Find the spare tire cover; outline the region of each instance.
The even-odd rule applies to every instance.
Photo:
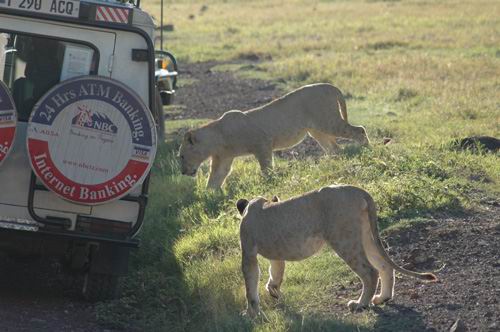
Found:
[[[153,118],[148,108],[134,91],[118,81],[98,76],[86,76],[72,79],[59,84],[46,93],[35,106],[30,118],[28,127],[27,146],[32,169],[45,186],[61,197],[72,202],[89,205],[102,204],[122,197],[144,181],[152,165],[156,152],[157,137]]]
[[[15,137],[15,134],[17,122],[17,114],[15,106],[11,95],[7,86],[0,80],[0,166],[5,159],[6,159],[12,148]]]

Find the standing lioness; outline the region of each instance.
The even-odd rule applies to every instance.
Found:
[[[228,111],[220,118],[200,128],[189,131],[185,134],[179,153],[181,160],[182,174],[194,176],[202,162],[211,157],[211,171],[207,187],[216,189],[221,187],[225,179],[230,172],[233,159],[238,156],[253,154],[257,159],[263,172],[272,167],[273,151],[289,148],[301,142],[307,134],[312,135],[327,153],[335,153],[339,148],[336,142],[336,136],[354,139],[361,144],[367,145],[369,141],[365,130],[362,126],[352,126],[347,121],[347,113],[345,101],[340,91],[331,84],[315,84],[305,86],[294,91],[261,107],[244,112],[238,111]]]
[[[362,189],[351,186],[330,186],[278,203],[276,198],[269,202],[263,198],[257,198],[250,201],[241,198],[237,203],[237,208],[243,217],[240,226],[240,237],[242,253],[242,269],[245,281],[247,302],[247,312],[251,317],[259,312],[259,298],[258,291],[259,269],[257,259],[257,253],[270,260],[269,278],[266,288],[272,297],[278,297],[285,269],[285,261],[296,261],[304,259],[318,252],[325,243],[332,247],[359,277],[363,284],[362,294],[358,300],[349,301],[348,306],[352,311],[366,307],[371,303],[379,304],[392,298],[394,289],[394,271],[428,281],[438,280],[432,273],[418,273],[401,268],[393,262],[385,251],[378,234],[376,208],[372,197]],[[381,281],[381,293],[375,296],[379,277]]]

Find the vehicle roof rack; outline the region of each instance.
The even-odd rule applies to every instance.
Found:
[[[97,4],[106,4],[115,6],[132,7],[140,8],[140,0],[127,1],[115,0],[83,0],[82,2],[92,3]]]

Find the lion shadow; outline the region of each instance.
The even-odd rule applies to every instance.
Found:
[[[350,313],[346,307],[344,313],[338,312],[329,316],[324,314],[313,314],[307,315],[290,309],[283,304],[279,305],[283,311],[286,318],[290,325],[287,330],[292,331],[370,331],[399,332],[403,331],[408,332],[425,332],[436,331],[428,327],[423,318],[421,313],[409,307],[399,304],[389,302],[381,307],[377,306],[372,307],[368,310],[376,314],[374,325],[367,327],[358,326],[355,322],[349,322],[349,315],[358,315],[362,313]],[[341,321],[340,317],[346,317]]]
[[[421,313],[411,307],[391,302],[387,302],[383,307],[373,307],[372,309],[377,315],[376,321],[374,325],[374,331],[403,331],[410,332],[414,331],[417,332],[434,331],[434,329],[428,327]]]

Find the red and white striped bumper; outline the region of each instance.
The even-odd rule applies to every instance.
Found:
[[[96,21],[116,23],[128,24],[131,17],[130,12],[132,11],[127,8],[123,8],[104,6],[96,6],[96,14],[95,19]]]

